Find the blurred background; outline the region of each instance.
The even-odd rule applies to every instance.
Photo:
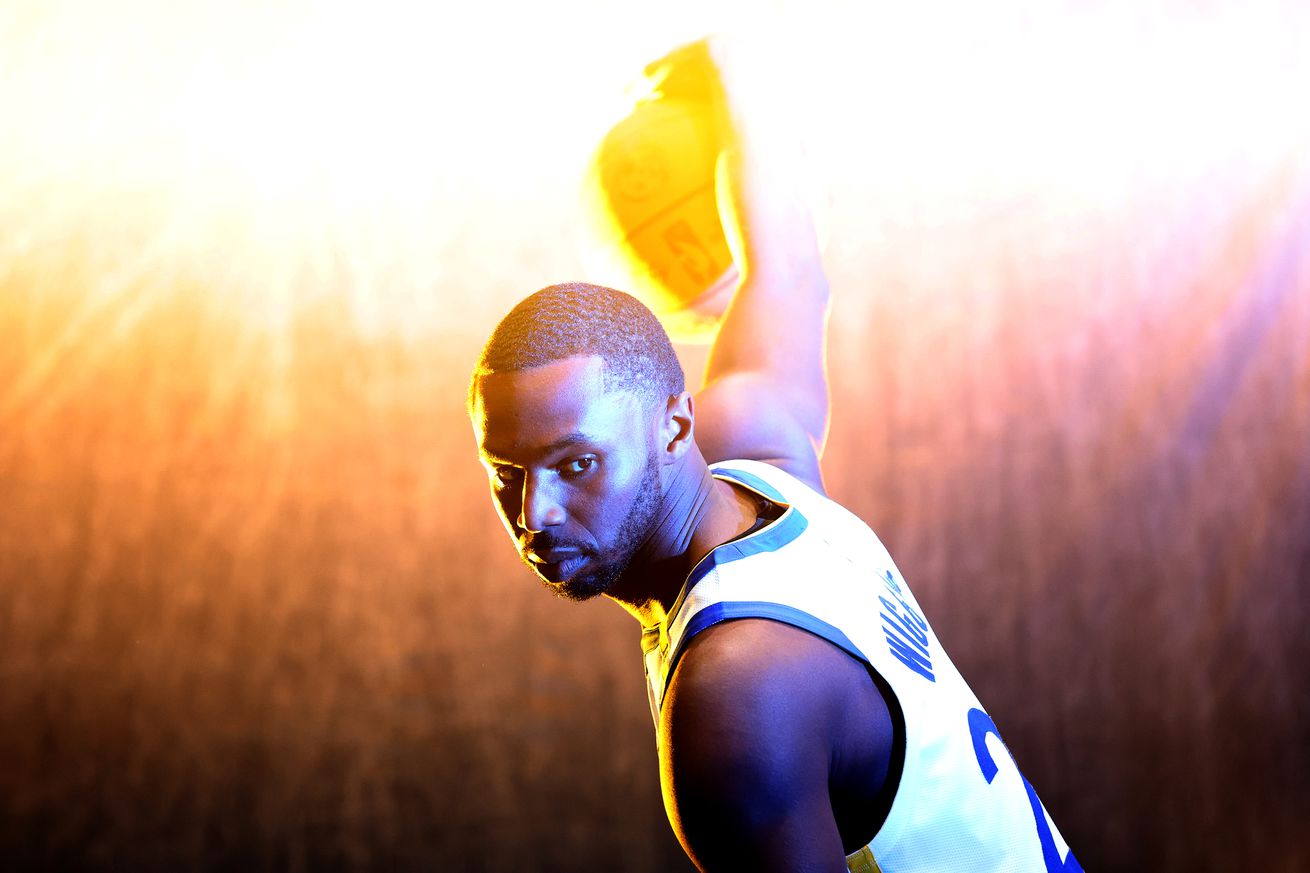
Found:
[[[518,298],[550,282],[586,278],[576,233],[578,180],[633,74],[679,41],[770,15],[791,35],[784,64],[811,98],[798,119],[821,177],[834,308],[830,354],[834,422],[824,466],[830,492],[877,529],[1086,870],[1304,870],[1310,858],[1310,150],[1310,15],[1297,2],[604,3],[364,4],[49,0],[5,4],[0,19],[0,867],[16,870],[213,870],[690,871],[663,817],[635,623],[610,603],[556,603],[519,565],[492,510],[462,404],[469,370],[486,333]],[[704,349],[683,349],[694,378]]]

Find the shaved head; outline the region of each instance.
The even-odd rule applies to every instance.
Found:
[[[606,390],[625,390],[658,404],[685,390],[685,376],[668,337],[655,315],[634,297],[614,289],[583,283],[552,284],[524,299],[503,318],[489,338],[472,375],[469,402],[472,411],[479,378],[490,374],[531,369],[574,357],[596,356],[603,360],[603,377]]]

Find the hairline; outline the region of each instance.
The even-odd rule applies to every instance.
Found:
[[[466,402],[467,413],[472,417],[480,404],[480,385],[484,377],[496,375],[528,372],[566,361],[578,359],[597,358],[601,364],[600,380],[601,386],[599,397],[622,393],[631,396],[640,403],[654,409],[676,394],[666,394],[657,386],[646,380],[626,378],[614,372],[614,368],[604,354],[594,352],[566,356],[531,366],[500,369],[488,369],[481,365],[474,369]]]

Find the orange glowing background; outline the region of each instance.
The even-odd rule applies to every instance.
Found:
[[[677,2],[641,7],[584,0],[547,4],[54,2],[0,9],[0,856],[6,869],[197,869],[690,870],[662,818],[636,635],[629,618],[605,604],[577,608],[548,599],[517,564],[491,509],[462,407],[468,368],[496,318],[529,290],[586,275],[575,199],[584,164],[641,65],[683,39],[764,17],[761,4]],[[1310,766],[1310,112],[1310,16],[1296,3],[832,3],[768,3],[767,18],[790,36],[793,85],[810,95],[797,120],[821,180],[835,308],[831,352],[834,422],[825,468],[831,493],[877,528],[1087,870],[1305,869]]]

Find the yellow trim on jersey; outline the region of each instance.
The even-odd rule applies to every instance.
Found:
[[[864,848],[846,858],[847,867],[850,873],[883,873],[880,868],[870,848],[866,845]]]

